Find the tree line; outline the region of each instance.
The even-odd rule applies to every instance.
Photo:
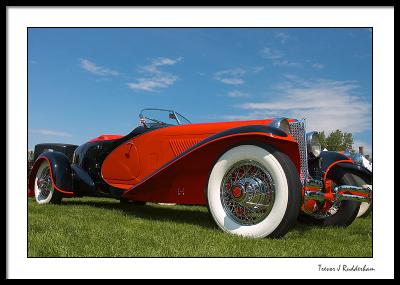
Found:
[[[332,132],[327,136],[326,136],[324,131],[320,132],[319,131],[319,136],[322,150],[326,148],[327,150],[332,151],[343,151],[347,149],[353,152],[354,152],[353,147],[353,138],[352,133],[343,132],[339,130],[337,130]]]

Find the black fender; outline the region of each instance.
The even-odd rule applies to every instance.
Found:
[[[72,175],[73,181],[73,187],[74,191],[85,193],[91,193],[95,191],[95,184],[89,174],[78,165],[76,164],[72,164],[71,166],[73,177]]]
[[[319,166],[322,171],[325,172],[335,163],[339,161],[351,161],[351,158],[343,154],[333,151],[322,151],[319,157]]]
[[[288,135],[282,130],[278,128],[267,125],[247,125],[245,126],[237,127],[225,130],[208,137],[197,144],[193,146],[193,148],[217,139],[223,137],[235,134],[246,133],[255,132],[259,132],[269,134],[280,137],[287,137]]]
[[[372,172],[367,169],[361,165],[354,163],[351,158],[343,154],[337,152],[331,151],[322,151],[318,159],[311,160],[309,163],[309,171],[312,176],[316,176],[320,178],[326,178],[328,174],[333,172],[340,168],[346,171],[354,174],[364,179],[368,184],[372,184]]]
[[[334,171],[339,168],[340,168],[344,170],[360,177],[368,184],[372,185],[372,172],[366,168],[364,166],[352,163],[337,163],[328,171]]]
[[[63,153],[55,151],[50,151],[41,153],[34,163],[31,173],[29,177],[29,186],[30,190],[34,191],[34,186],[36,174],[38,169],[40,165],[43,161],[47,161],[50,166],[51,178],[54,188],[66,196],[73,196],[73,186],[72,171],[71,167],[70,162],[67,156]]]

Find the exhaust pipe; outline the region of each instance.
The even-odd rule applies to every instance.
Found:
[[[334,188],[333,192],[337,193],[340,192],[347,192],[345,191],[353,192],[357,192],[363,194],[367,194],[369,198],[371,195],[372,197],[372,185],[369,185],[365,184],[360,187],[356,186],[344,185],[338,186]]]
[[[322,202],[326,200],[342,201],[349,200],[347,201],[366,202],[371,202],[372,190],[372,185],[364,185],[360,187],[358,186],[345,185],[341,185],[334,188],[332,193],[325,193],[321,192],[321,188],[319,191],[304,191],[304,200],[308,200],[312,199],[313,200]],[[362,194],[366,195],[366,196],[354,194],[354,192]],[[341,193],[343,192],[352,192],[352,194]]]
[[[336,200],[339,201],[344,201],[344,200],[360,202],[370,202],[371,197],[366,197],[357,195],[347,194],[336,194],[335,197]]]

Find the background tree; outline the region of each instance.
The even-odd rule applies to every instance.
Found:
[[[353,140],[352,133],[343,133],[343,137],[342,146],[343,150],[350,149],[348,150],[353,150]]]
[[[327,149],[326,138],[324,131],[321,132],[319,132],[319,137],[321,145],[321,150],[325,149],[326,147]]]
[[[339,130],[335,130],[337,131],[331,132],[326,138],[324,132],[319,133],[320,137],[321,147],[323,149],[325,148],[331,151],[343,151],[347,149],[352,150],[353,142],[353,140],[352,133],[342,132]]]
[[[343,134],[340,130],[336,130],[336,131],[330,133],[326,140],[327,142],[327,149],[333,151],[341,151],[345,149],[342,149]]]

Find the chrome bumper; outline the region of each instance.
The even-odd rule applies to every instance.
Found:
[[[333,189],[332,193],[325,193],[321,191],[322,187],[318,189],[320,183],[316,183],[315,181],[311,181],[306,184],[310,187],[315,189],[313,191],[307,190],[304,193],[304,200],[308,200],[323,201],[327,200],[338,201],[345,201],[343,200],[362,202],[371,202],[372,196],[372,185],[355,186],[345,185],[338,186]],[[344,193],[342,192],[352,192],[352,194]]]

